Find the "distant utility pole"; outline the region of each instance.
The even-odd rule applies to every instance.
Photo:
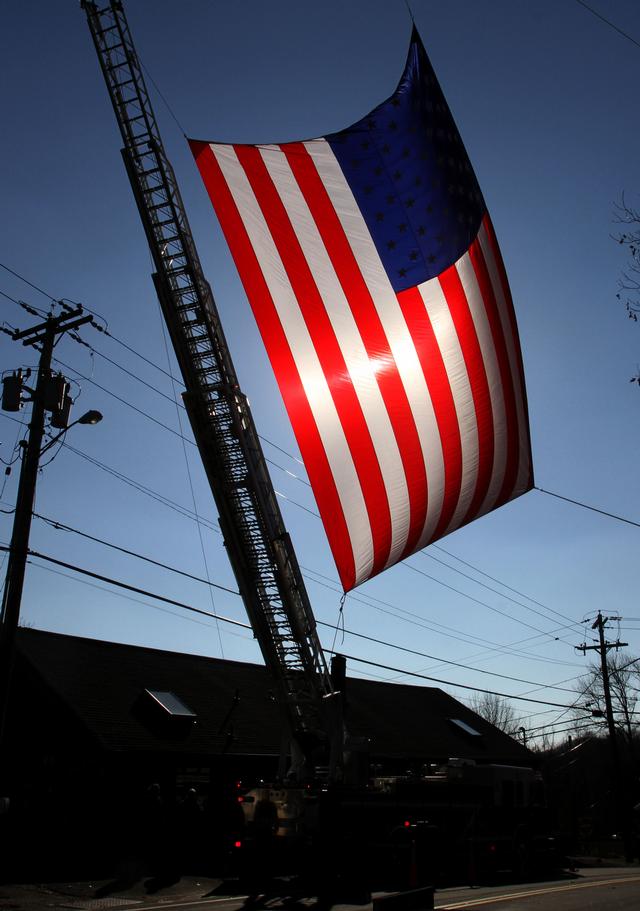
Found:
[[[68,307],[58,316],[49,315],[44,322],[24,331],[4,331],[23,345],[39,348],[40,358],[35,389],[28,387],[24,381],[31,375],[18,370],[3,376],[2,409],[9,411],[19,412],[25,399],[33,402],[28,438],[21,444],[23,448],[22,461],[3,597],[0,624],[0,749],[2,749],[4,726],[6,718],[14,656],[14,642],[19,619],[40,456],[69,428],[68,419],[72,402],[69,392],[69,382],[60,374],[52,374],[51,367],[53,351],[57,338],[64,333],[92,321],[92,316],[84,314],[82,306],[72,308]],[[46,412],[51,414],[51,426],[61,431],[43,446]],[[97,423],[102,417],[98,411],[90,411],[73,423]]]
[[[622,620],[620,616],[603,617],[599,611],[597,616],[592,625],[592,629],[598,629],[599,643],[594,645],[588,645],[584,643],[575,647],[584,654],[589,650],[597,651],[600,655],[602,679],[607,721],[611,746],[612,757],[614,764],[614,770],[617,777],[619,776],[619,757],[615,725],[612,706],[607,655],[610,650],[625,647],[628,643],[619,641],[613,642],[606,642],[604,632],[607,622]]]
[[[606,713],[614,775],[614,790],[617,814],[621,815],[621,822],[626,830],[626,815],[623,811],[622,802],[622,788],[620,759],[617,736],[612,706],[607,655],[610,650],[625,647],[628,643],[617,640],[611,643],[605,640],[605,628],[607,623],[620,621],[622,618],[618,616],[603,617],[600,611],[592,625],[592,629],[598,629],[599,640],[598,644],[588,645],[584,642],[574,647],[585,655],[588,650],[597,651],[600,656],[602,680]]]

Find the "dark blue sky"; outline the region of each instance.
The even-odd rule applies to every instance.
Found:
[[[446,3],[412,1],[416,23],[466,145],[499,237],[516,304],[527,376],[536,481],[542,487],[640,520],[637,468],[640,394],[628,381],[640,360],[640,331],[614,297],[625,254],[613,240],[612,208],[622,191],[638,203],[640,143],[635,116],[640,50],[572,0],[450,0]],[[2,261],[54,296],[80,300],[106,318],[112,333],[165,369],[169,368],[162,325],[150,278],[151,263],[119,154],[119,137],[83,14],[76,2],[23,2],[4,6],[3,36]],[[533,687],[478,674],[471,665],[549,684],[577,675],[586,663],[572,648],[585,637],[577,623],[600,609],[638,617],[638,531],[534,492],[440,542],[447,551],[536,600],[514,594],[435,548],[367,584],[346,601],[345,627],[470,666],[467,671],[345,637],[346,653],[470,684],[518,693]],[[189,137],[254,142],[307,138],[336,131],[359,119],[393,91],[404,64],[411,23],[403,0],[326,0],[322,3],[128,0],[126,9],[140,56]],[[319,620],[335,623],[340,595],[311,579],[337,578],[304,474],[283,408],[234,268],[181,132],[156,92],[152,96],[169,155],[175,167],[207,276],[213,287],[244,390],[250,398],[259,432],[286,452],[264,444],[300,561],[309,571],[309,592]],[[96,383],[175,430],[187,425],[173,403],[97,355],[65,339],[56,352],[68,375],[84,374],[76,412],[97,406],[106,418],[96,429],[74,428],[67,441],[104,465],[193,511],[186,450],[198,514],[215,525],[216,515],[194,447],[100,389]],[[66,448],[40,476],[37,512],[199,575],[206,573],[196,523]],[[216,624],[126,599],[35,565],[29,568],[23,618],[34,626],[220,655]],[[185,602],[243,619],[240,600],[191,582],[34,521],[33,547]],[[172,382],[116,343],[87,328],[82,335],[93,347],[172,398]],[[593,6],[640,41],[640,12],[633,0],[593,1]],[[210,578],[234,588],[219,534],[205,526],[202,533]],[[250,636],[219,627],[225,657],[257,660]],[[42,308],[48,299],[0,269],[0,290]],[[34,354],[0,336],[1,369],[34,363]],[[20,427],[1,415],[0,454],[9,459]],[[0,306],[9,324],[26,327],[32,319],[4,297]],[[3,510],[15,502],[16,470],[1,494]],[[517,604],[433,560],[446,562],[521,603]],[[637,652],[640,638],[626,620],[621,634]],[[543,689],[541,698],[563,703],[571,694]],[[0,539],[9,540],[11,516],[1,515]],[[396,675],[350,662],[351,672]],[[553,712],[529,723],[553,720]]]

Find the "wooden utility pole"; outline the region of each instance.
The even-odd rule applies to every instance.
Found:
[[[616,817],[622,828],[625,841],[625,850],[628,836],[627,814],[623,802],[622,773],[617,735],[612,705],[607,655],[610,650],[625,647],[628,643],[617,640],[611,643],[605,640],[605,627],[608,622],[622,620],[620,616],[603,617],[600,611],[592,625],[592,629],[597,629],[599,640],[597,644],[589,645],[585,642],[575,648],[585,654],[589,650],[597,651],[600,657],[602,681],[605,704],[605,711],[608,728],[614,778],[613,789]]]
[[[51,315],[43,322],[27,330],[9,333],[13,339],[27,346],[40,346],[40,358],[35,389],[29,390],[33,404],[28,437],[24,447],[2,604],[0,631],[0,749],[4,760],[3,738],[14,658],[14,642],[19,620],[38,470],[45,428],[45,412],[52,409],[50,392],[52,379],[51,368],[53,349],[58,336],[92,320],[91,315],[85,315],[81,306],[74,309],[68,309],[58,316]],[[17,400],[11,410],[19,410],[22,387],[21,376],[18,371],[18,391]]]

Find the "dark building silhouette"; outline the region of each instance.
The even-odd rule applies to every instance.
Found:
[[[28,844],[31,858],[41,851],[60,867],[56,853],[108,857],[135,851],[144,828],[144,804],[152,784],[158,786],[166,807],[177,807],[190,788],[195,788],[201,808],[209,810],[217,825],[229,808],[235,785],[271,779],[276,775],[283,731],[267,670],[261,666],[26,629],[18,631],[16,664],[7,731],[6,768],[10,784],[12,841],[20,855],[20,844]],[[451,758],[529,766],[532,754],[440,689],[347,679],[348,726],[351,734],[367,739],[369,760],[382,773],[419,772],[425,764],[443,763]]]

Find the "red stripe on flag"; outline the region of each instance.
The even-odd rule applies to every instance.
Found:
[[[234,259],[261,333],[307,469],[344,590],[350,590],[355,585],[355,568],[352,547],[342,507],[328,460],[293,357],[268,288],[240,215],[215,156],[208,145],[200,142],[190,142],[191,148]]]
[[[477,237],[472,244],[469,253],[487,315],[496,354],[500,376],[505,408],[507,439],[507,447],[504,477],[495,503],[488,503],[489,510],[509,499],[509,494],[514,485],[518,468],[518,420],[513,382],[506,343],[503,332],[499,309],[494,294],[483,253]]]
[[[238,159],[246,174],[270,231],[306,324],[332,396],[353,460],[365,500],[373,541],[374,560],[370,576],[384,569],[390,550],[391,540],[391,516],[383,477],[364,414],[349,375],[344,358],[319,292],[285,208],[258,149],[253,146],[234,146]]]
[[[489,388],[481,351],[469,305],[460,277],[454,264],[439,275],[439,281],[447,302],[460,344],[472,392],[478,437],[479,457],[478,472],[475,490],[465,517],[459,525],[465,524],[476,516],[485,498],[491,478],[494,452],[494,437],[493,416]]]
[[[524,427],[521,432],[526,435],[528,442],[528,453],[520,452],[520,459],[528,458],[529,471],[527,489],[531,489],[534,483],[532,458],[524,368],[515,311],[503,259],[491,220],[487,212],[483,218],[483,222],[501,282],[516,353],[522,396],[522,403],[524,415]],[[514,491],[507,491],[507,500],[513,495]]]
[[[380,318],[355,256],[311,155],[302,143],[291,143],[282,147],[288,162],[312,215],[355,320],[368,356],[376,364],[375,377],[391,423],[398,447],[407,483],[410,507],[410,525],[403,557],[414,551],[424,524],[427,505],[427,479],[421,445],[410,403]]]
[[[433,406],[442,448],[444,467],[444,496],[441,513],[432,540],[436,539],[443,534],[452,518],[460,495],[462,471],[462,454],[460,433],[454,400],[444,362],[423,298],[417,288],[410,288],[398,293],[397,297],[409,331],[414,342]]]

